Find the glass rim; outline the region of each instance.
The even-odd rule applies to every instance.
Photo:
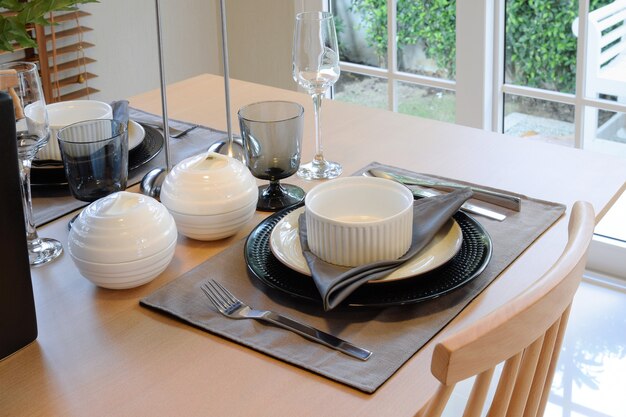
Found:
[[[115,139],[120,136],[128,132],[128,128],[126,124],[114,119],[91,119],[89,120],[85,120],[73,123],[62,128],[57,132],[56,139],[60,142],[76,145],[87,145]],[[64,139],[61,137],[61,133],[70,128],[94,122],[108,122],[112,122],[122,128],[122,130],[117,132],[109,137],[96,140],[84,141],[79,142],[72,140]]]
[[[11,62],[8,62],[0,64],[0,70],[7,69],[14,69],[17,67],[23,66],[24,68],[20,70],[16,69],[17,73],[22,73],[29,72],[38,71],[38,67],[35,63],[24,61],[15,61]],[[0,73],[0,76],[14,76],[14,74]]]
[[[300,104],[296,102],[289,101],[283,100],[270,100],[268,101],[260,101],[251,103],[246,105],[239,109],[237,113],[239,118],[243,120],[252,122],[257,123],[269,123],[284,122],[300,118],[304,112],[304,107]],[[242,111],[249,108],[263,104],[276,104],[278,103],[293,105],[297,109],[297,113],[293,116],[285,118],[280,118],[272,120],[258,120],[242,115]]]
[[[330,20],[334,17],[332,13],[327,11],[307,11],[305,12],[301,12],[296,15],[296,20],[318,20],[322,21],[325,20]]]

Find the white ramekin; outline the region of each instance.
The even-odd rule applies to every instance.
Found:
[[[410,190],[402,185],[385,179],[366,177],[350,177],[331,180],[316,186],[305,197],[305,208],[309,247],[313,253],[326,262],[343,266],[356,266],[383,260],[397,259],[409,249],[411,243],[413,219],[413,196]]]
[[[94,119],[112,119],[112,108],[108,103],[94,100],[73,100],[49,104],[46,106],[50,128],[50,137],[48,142],[36,155],[37,159],[42,160],[62,160],[57,140],[58,131],[64,127],[82,121]]]

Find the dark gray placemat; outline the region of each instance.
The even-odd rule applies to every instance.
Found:
[[[70,194],[67,186],[33,186],[32,190],[33,198],[33,213],[36,225],[40,226],[88,204],[73,198]],[[170,148],[172,164],[175,164],[186,158],[206,150],[213,143],[226,138],[227,133],[203,126],[199,126],[178,139],[170,138]],[[161,150],[155,158],[134,170],[129,172],[128,187],[138,184],[147,172],[152,169],[165,166],[164,150]],[[129,118],[139,122],[144,121],[157,123],[162,121],[162,117],[136,109],[129,108]],[[170,126],[179,129],[184,129],[190,126],[190,123],[176,120],[171,120]]]
[[[268,288],[248,276],[244,259],[244,240],[239,242],[141,300],[142,305],[162,310],[198,327],[274,357],[369,393],[373,392],[378,388],[485,288],[539,236],[564,214],[565,205],[523,197],[521,212],[506,210],[508,217],[503,223],[475,216],[492,236],[494,248],[491,262],[482,274],[472,281],[449,294],[436,299],[416,304],[379,309],[371,308],[340,309],[325,313],[320,305],[314,305]],[[366,363],[306,340],[285,330],[265,325],[252,320],[231,320],[214,312],[199,286],[209,277],[221,282],[234,293],[255,308],[269,309],[284,313],[374,352]],[[374,167],[403,171],[373,162],[358,173]]]

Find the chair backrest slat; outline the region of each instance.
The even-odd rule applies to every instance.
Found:
[[[504,417],[509,406],[523,354],[523,352],[519,352],[519,353],[505,361],[491,406],[486,417]]]
[[[541,415],[543,409],[544,411],[549,398],[550,390],[560,351],[563,341],[571,308],[571,304],[561,317],[559,324],[558,332],[552,354],[552,358],[540,402],[538,409],[537,415]]]
[[[556,341],[558,334],[560,318],[548,331],[544,337],[541,351],[535,372],[524,412],[524,417],[531,417],[537,414],[546,382],[551,363],[553,359],[553,354]]]
[[[492,378],[495,371],[495,367],[493,367],[481,373],[477,376],[472,388],[463,417],[480,417],[488,394]]]
[[[542,348],[544,337],[542,336],[525,349],[515,383],[513,394],[506,415],[509,417],[522,417],[530,392],[533,379]]]

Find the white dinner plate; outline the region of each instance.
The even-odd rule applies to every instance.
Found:
[[[131,150],[138,146],[144,140],[145,136],[145,129],[138,123],[132,120],[129,120],[128,129],[128,142],[129,144],[128,149]]]
[[[460,227],[454,219],[450,219],[425,248],[395,271],[383,279],[371,282],[387,282],[416,276],[435,269],[451,259],[460,249],[462,242],[462,232]],[[270,236],[270,247],[272,252],[278,260],[290,268],[300,273],[310,276],[311,274],[305,259],[302,254],[298,230],[298,217],[304,210],[303,206],[288,214],[277,223]]]

